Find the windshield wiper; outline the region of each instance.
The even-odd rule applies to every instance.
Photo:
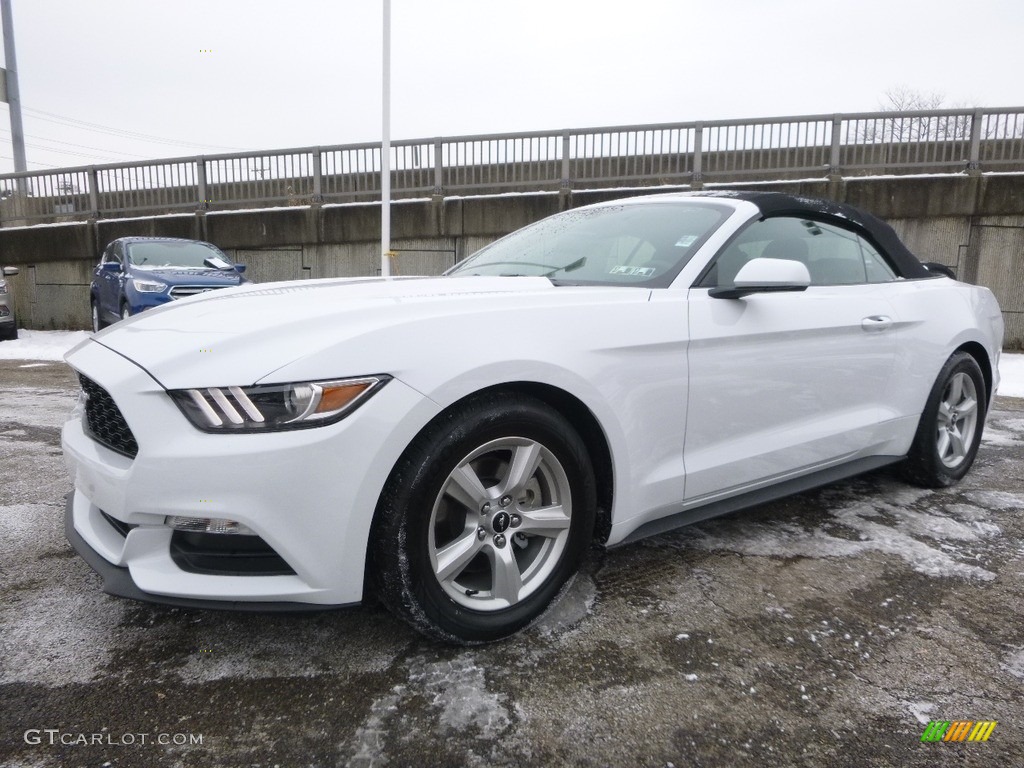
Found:
[[[587,257],[580,257],[579,259],[565,266],[552,269],[551,271],[543,274],[544,277],[549,277],[558,271],[571,272],[584,266],[587,260]]]

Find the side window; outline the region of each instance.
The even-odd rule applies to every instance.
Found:
[[[860,238],[861,245],[866,267],[867,279],[869,283],[879,283],[895,281],[897,278],[896,273],[880,254],[867,242]]]
[[[880,253],[869,243],[854,232],[819,221],[789,217],[777,217],[754,222],[717,256],[713,265],[700,282],[699,287],[732,286],[739,270],[753,258],[770,258],[800,261],[806,265],[811,278],[811,285],[822,286],[888,282],[896,279],[895,273]]]

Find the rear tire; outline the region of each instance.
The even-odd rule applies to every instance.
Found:
[[[470,644],[497,640],[517,632],[543,613],[573,576],[593,534],[596,506],[596,485],[589,455],[579,435],[562,415],[541,401],[515,393],[489,393],[470,399],[435,419],[404,453],[392,473],[378,506],[370,542],[370,576],[384,605],[427,636],[447,642]]]
[[[976,360],[966,352],[957,352],[948,359],[939,374],[926,402],[917,431],[902,472],[906,479],[923,487],[938,488],[954,485],[966,475],[974,462],[980,442],[987,409],[986,385],[982,372]]]

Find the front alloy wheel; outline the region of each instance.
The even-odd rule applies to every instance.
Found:
[[[554,571],[568,544],[571,523],[572,497],[567,471],[552,452],[541,443],[524,437],[511,437],[487,442],[462,459],[445,480],[433,506],[429,527],[429,555],[434,576],[447,595],[456,603],[479,611],[495,611],[513,606],[542,586]]]
[[[490,393],[474,397],[437,417],[409,447],[393,471],[378,507],[371,538],[370,575],[384,604],[426,635],[449,642],[474,643],[496,640],[518,631],[542,613],[574,574],[593,533],[596,505],[595,479],[587,450],[571,424],[560,413],[536,399],[512,393]]]

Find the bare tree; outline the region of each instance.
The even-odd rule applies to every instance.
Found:
[[[933,112],[964,109],[963,105],[947,106],[943,95],[938,93],[925,93],[900,85],[885,91],[883,102],[879,104],[879,111],[895,113],[890,116],[860,121],[855,134],[858,140],[867,143],[905,143],[912,142],[965,140],[970,138],[972,115],[956,114],[909,115],[908,112]]]

